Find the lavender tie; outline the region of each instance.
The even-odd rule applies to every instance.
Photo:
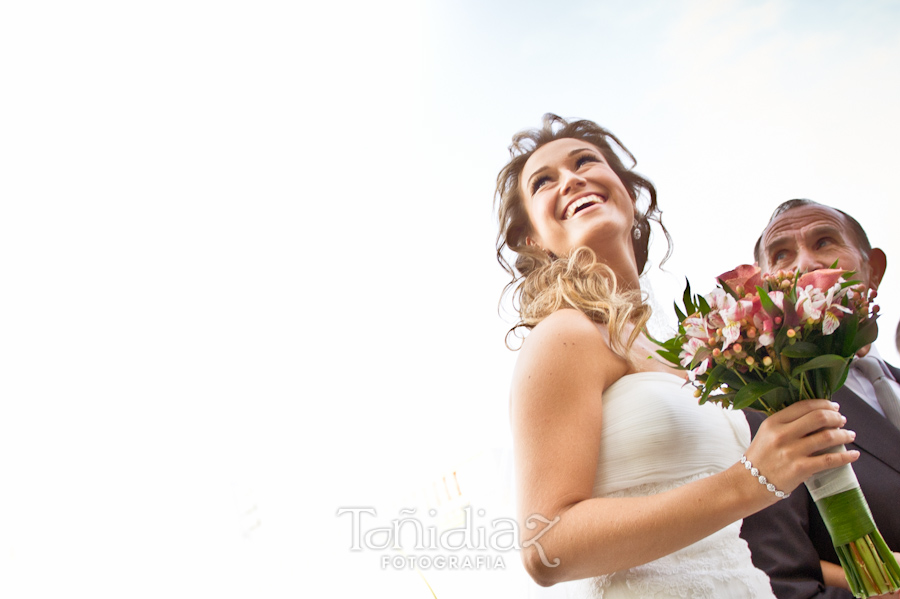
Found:
[[[896,427],[900,429],[900,401],[877,359],[873,357],[858,358],[853,363],[853,367],[858,369],[873,385],[877,399],[887,419]]]

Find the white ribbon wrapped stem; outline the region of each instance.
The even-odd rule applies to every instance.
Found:
[[[808,478],[805,482],[811,496],[814,501],[856,488],[860,486],[851,465],[847,464],[842,466],[817,473]],[[846,451],[845,446],[839,445],[828,449],[820,453],[838,453]]]

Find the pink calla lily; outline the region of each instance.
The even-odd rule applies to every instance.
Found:
[[[825,291],[834,286],[846,271],[839,269],[820,269],[803,274],[800,276],[797,283],[797,287],[804,289],[811,285],[815,288]]]
[[[745,293],[752,293],[755,289],[757,285],[762,285],[763,281],[761,276],[759,267],[745,264],[739,266],[732,270],[718,276],[717,280],[725,284],[734,291],[737,292],[738,288],[742,288]]]

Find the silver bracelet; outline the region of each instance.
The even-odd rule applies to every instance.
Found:
[[[745,469],[749,470],[750,474],[756,478],[760,484],[764,485],[768,491],[773,492],[776,497],[780,500],[790,497],[790,493],[786,493],[776,489],[775,485],[768,482],[765,476],[761,475],[758,469],[754,467],[751,462],[747,459],[745,455],[742,455],[739,462],[744,465]]]

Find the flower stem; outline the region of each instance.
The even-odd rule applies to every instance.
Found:
[[[888,586],[884,578],[881,574],[881,568],[878,566],[865,536],[854,543],[858,550],[865,564],[867,574],[872,578],[876,591],[881,594],[889,591]]]
[[[866,569],[864,561],[860,555],[857,547],[854,543],[848,544],[848,546],[854,558],[855,571],[859,576],[862,583],[864,594],[858,594],[854,593],[855,596],[860,597],[867,597],[878,593],[871,576]]]
[[[822,516],[831,537],[848,582],[855,597],[862,598],[888,593],[900,589],[900,566],[884,541],[871,517],[871,513],[859,488],[853,489],[817,499],[816,504]],[[816,487],[810,487],[811,491]]]

